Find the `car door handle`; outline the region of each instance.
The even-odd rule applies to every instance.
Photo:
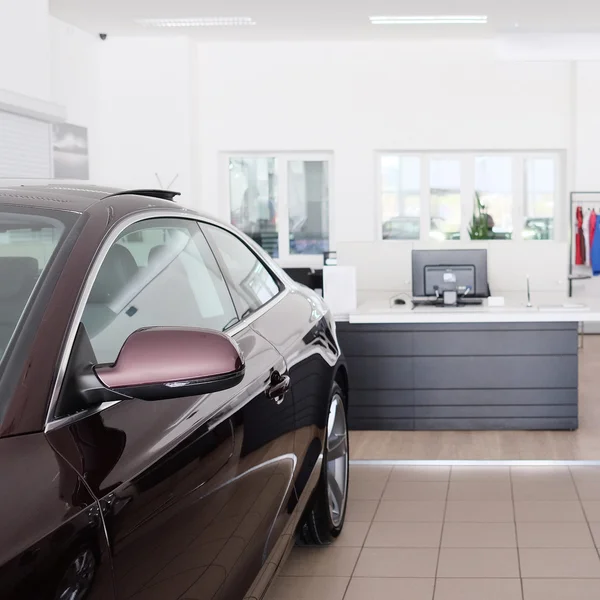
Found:
[[[290,377],[286,375],[281,375],[277,373],[274,373],[271,379],[271,384],[266,393],[267,397],[274,400],[278,404],[282,403],[286,392],[290,389]]]

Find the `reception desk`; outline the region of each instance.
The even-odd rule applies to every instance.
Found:
[[[498,308],[472,306],[449,308],[403,306],[390,308],[388,302],[366,303],[352,314],[339,318],[337,326],[339,340],[348,362],[350,383],[349,422],[350,429],[379,430],[570,430],[578,428],[578,346],[579,324],[583,322],[600,322],[600,311],[577,305],[511,306]]]

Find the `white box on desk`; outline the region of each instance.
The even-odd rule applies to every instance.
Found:
[[[356,310],[357,302],[356,268],[352,266],[325,266],[323,269],[323,295],[325,301],[334,315],[346,315]]]

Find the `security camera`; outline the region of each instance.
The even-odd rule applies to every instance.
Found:
[[[102,41],[105,41],[107,38],[107,34],[105,33],[100,33],[99,36]]]

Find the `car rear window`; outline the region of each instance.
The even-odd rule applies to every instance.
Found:
[[[13,337],[31,299],[35,293],[36,285],[43,275],[64,233],[65,227],[60,220],[45,216],[15,212],[4,212],[0,209],[0,362],[5,359]]]

